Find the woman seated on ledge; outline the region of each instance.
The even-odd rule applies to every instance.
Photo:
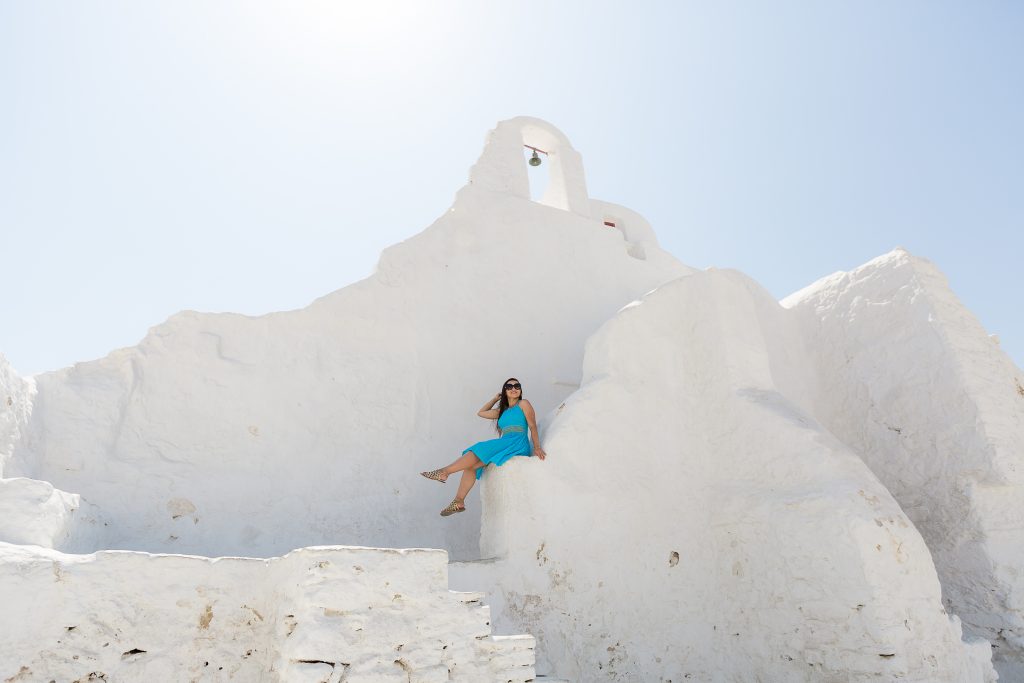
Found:
[[[450,474],[463,471],[456,496],[452,502],[440,512],[440,516],[448,516],[465,510],[464,500],[487,464],[501,465],[513,457],[535,455],[543,460],[547,457],[540,445],[534,410],[530,402],[522,398],[522,386],[516,378],[510,378],[504,383],[503,390],[489,401],[477,412],[483,418],[495,420],[499,438],[477,443],[464,450],[462,456],[448,466],[439,469],[420,473],[425,477],[444,483]],[[530,439],[526,438],[529,427]]]

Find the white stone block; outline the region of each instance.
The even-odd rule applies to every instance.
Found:
[[[1024,410],[1024,375],[988,336],[985,330],[949,289],[945,278],[934,265],[899,248],[850,272],[831,275],[783,301],[799,317],[809,352],[807,357],[818,378],[804,406],[834,434],[857,451],[896,498],[928,543],[942,584],[947,609],[962,618],[967,636],[992,641],[997,666],[1006,679],[1010,666],[1024,666],[1024,649],[1014,638],[1024,631]]]

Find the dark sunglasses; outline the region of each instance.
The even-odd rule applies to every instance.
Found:
[[[521,384],[519,383],[507,383],[503,386],[505,390],[515,389],[517,390],[521,390]]]

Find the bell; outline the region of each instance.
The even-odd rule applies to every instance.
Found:
[[[541,165],[542,161],[539,156],[537,151],[534,150],[528,164],[535,167]]]

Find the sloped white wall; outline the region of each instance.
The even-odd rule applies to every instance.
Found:
[[[950,290],[945,278],[933,264],[899,249],[847,273],[839,273],[809,286],[784,301],[800,318],[819,382],[810,404],[819,420],[856,450],[893,494],[926,540],[934,558],[948,609],[962,617],[966,632],[991,640],[1002,680],[1024,680],[1024,376]]]
[[[304,309],[254,318],[231,314],[181,313],[153,329],[138,346],[113,352],[107,358],[39,376],[34,413],[12,462],[12,475],[48,481],[98,506],[109,525],[108,547],[210,555],[275,555],[306,544],[341,543],[391,547],[436,546],[462,557],[477,556],[478,508],[440,525],[437,513],[455,492],[418,477],[417,472],[447,464],[469,445],[494,433],[475,412],[512,374],[524,381],[525,393],[543,411],[564,399],[578,385],[584,340],[621,306],[688,269],[648,240],[644,260],[630,254],[626,237],[587,215],[549,208],[512,193],[472,183],[460,191],[453,207],[424,232],[384,251],[374,276],[326,296]],[[523,125],[535,131],[540,123],[516,120],[499,125],[492,139],[519,139],[511,156],[521,168]],[[493,140],[472,173],[500,172],[508,160],[494,154]],[[558,152],[566,158],[579,155],[564,141]]]
[[[546,462],[517,459],[485,477],[482,546],[499,560],[453,566],[454,581],[491,586],[501,625],[530,630],[539,640],[538,670],[587,681],[751,681],[896,680],[957,683],[992,680],[988,644],[962,645],[958,623],[943,611],[938,580],[925,543],[890,495],[859,458],[804,412],[785,392],[805,399],[808,382],[796,319],[751,280],[735,272],[696,273],[665,285],[611,319],[587,344],[582,390],[570,397],[549,426]]]

